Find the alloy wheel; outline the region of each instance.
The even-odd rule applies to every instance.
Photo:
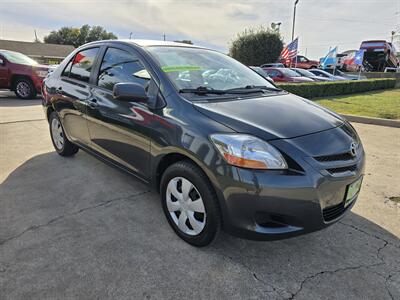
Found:
[[[169,213],[173,221],[180,231],[188,235],[194,236],[200,234],[203,230],[206,224],[206,213],[202,197],[194,185],[188,180],[182,177],[175,177],[170,180],[167,186],[166,193],[166,202]]]
[[[23,98],[25,98],[29,96],[31,91],[30,85],[26,82],[24,81],[22,81],[17,84],[16,89],[17,93]]]

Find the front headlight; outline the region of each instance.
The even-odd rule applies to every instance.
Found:
[[[211,140],[224,158],[229,164],[243,168],[258,169],[287,169],[287,164],[281,153],[276,148],[264,141],[252,136],[244,134],[214,134],[210,136]]]
[[[35,71],[37,76],[40,77],[44,77],[42,78],[46,77],[48,72],[43,70],[37,70]]]

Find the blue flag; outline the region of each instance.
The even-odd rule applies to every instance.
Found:
[[[326,56],[323,59],[322,58],[320,63],[323,70],[324,69],[336,65],[337,61],[337,47],[336,47],[332,49],[331,49]]]
[[[363,63],[364,50],[358,50],[355,54],[354,64],[358,65],[362,65]]]

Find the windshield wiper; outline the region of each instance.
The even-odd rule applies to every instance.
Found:
[[[269,91],[282,91],[281,89],[273,87],[263,86],[259,86],[250,85],[243,87],[233,88],[225,90],[225,92],[230,93],[234,93],[232,92],[239,93],[251,93]]]
[[[223,90],[218,90],[202,86],[200,86],[194,89],[188,88],[179,90],[179,93],[192,93],[200,95],[213,94],[215,94],[222,95],[227,93]]]
[[[213,94],[221,95],[228,94],[242,94],[257,93],[268,91],[281,91],[283,90],[277,88],[264,86],[259,86],[247,85],[249,86],[228,89],[224,90],[219,90],[202,86],[200,86],[194,89],[182,89],[178,91],[181,93],[192,93],[200,95]]]

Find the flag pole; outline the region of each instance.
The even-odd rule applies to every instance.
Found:
[[[333,75],[336,76],[335,74],[337,62],[337,55],[338,49],[336,45],[335,57],[335,61],[334,59],[335,63],[334,64]]]

